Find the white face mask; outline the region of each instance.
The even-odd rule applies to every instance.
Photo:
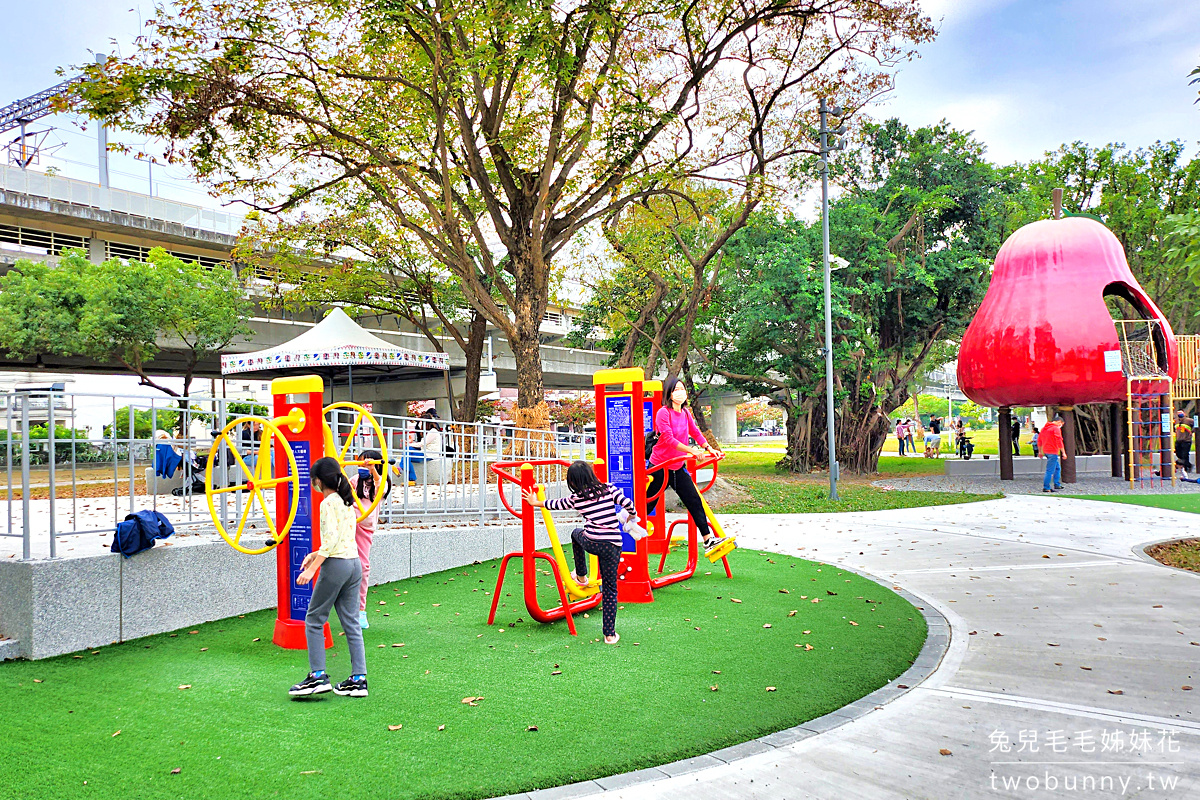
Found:
[[[675,403],[682,404],[687,400],[686,390],[680,388],[673,391],[671,398]]]

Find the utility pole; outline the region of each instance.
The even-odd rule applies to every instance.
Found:
[[[111,210],[111,196],[109,178],[108,136],[108,130],[105,120],[99,118],[96,122],[97,126],[98,162],[98,174],[100,189],[100,209],[107,211]],[[97,53],[95,57],[96,64],[105,65],[108,60],[107,54]]]
[[[827,441],[829,460],[830,500],[839,501],[837,486],[839,468],[836,455],[836,438],[834,413],[832,333],[831,284],[829,225],[828,155],[831,149],[844,150],[844,141],[839,141],[832,149],[829,142],[830,135],[839,136],[845,132],[845,125],[841,124],[833,130],[828,128],[828,116],[841,117],[844,111],[840,107],[827,105],[823,96],[820,100],[820,164],[822,183],[822,224],[823,248],[825,333],[826,389]]]

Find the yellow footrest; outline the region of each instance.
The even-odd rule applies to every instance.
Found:
[[[735,537],[725,537],[715,546],[705,552],[705,556],[710,562],[715,564],[732,552],[737,547]]]

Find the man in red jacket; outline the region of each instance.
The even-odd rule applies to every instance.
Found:
[[[1061,490],[1061,457],[1065,455],[1062,434],[1063,419],[1061,414],[1056,413],[1053,420],[1047,423],[1040,431],[1038,443],[1042,453],[1046,458],[1046,469],[1043,484],[1043,492],[1048,493],[1052,491],[1051,485],[1053,480],[1053,491]]]

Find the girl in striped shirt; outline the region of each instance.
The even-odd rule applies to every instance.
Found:
[[[614,628],[617,605],[618,569],[622,548],[622,530],[617,514],[617,505],[628,511],[631,517],[636,517],[636,509],[633,502],[619,488],[598,479],[591,464],[579,459],[568,468],[566,479],[571,496],[545,501],[540,500],[534,491],[525,491],[523,499],[534,507],[544,507],[550,511],[574,509],[584,517],[585,527],[572,533],[573,554],[576,567],[570,578],[581,586],[588,586],[587,553],[595,554],[598,559],[601,579],[603,631],[605,643],[614,644],[620,639]]]

